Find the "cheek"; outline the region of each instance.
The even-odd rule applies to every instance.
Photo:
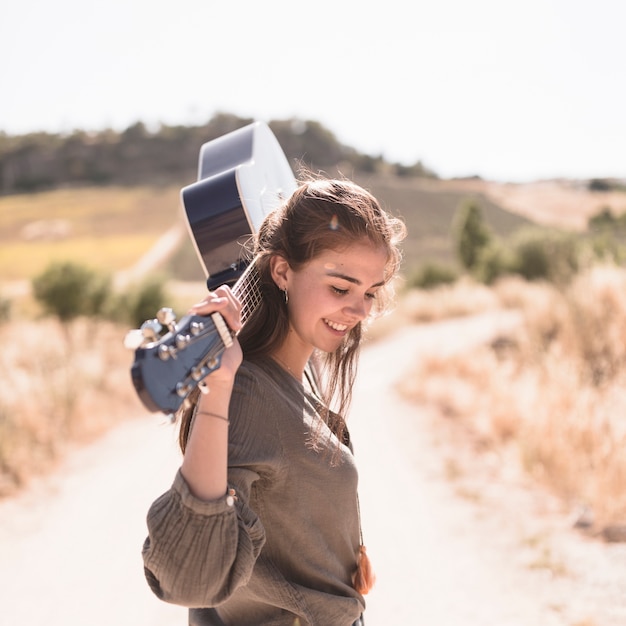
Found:
[[[290,296],[290,314],[292,326],[301,327],[313,324],[321,316],[336,305],[331,299],[332,297],[325,290],[319,289],[313,289],[305,287]]]

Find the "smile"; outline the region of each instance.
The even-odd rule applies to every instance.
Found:
[[[348,326],[344,324],[339,324],[326,319],[324,319],[324,321],[328,326],[334,330],[339,332],[343,332],[347,330]]]

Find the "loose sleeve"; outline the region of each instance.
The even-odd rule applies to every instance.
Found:
[[[161,600],[189,607],[215,607],[227,599],[240,587],[246,584],[265,540],[264,530],[257,516],[247,505],[247,498],[252,484],[258,477],[255,472],[238,470],[236,474],[237,484],[231,484],[237,495],[236,499],[228,496],[214,501],[204,501],[194,497],[179,470],[171,488],[153,503],[147,515],[148,535],[142,550],[146,578],[151,589]]]
[[[145,574],[151,589],[161,600],[193,608],[215,607],[229,599],[238,589],[247,584],[266,539],[265,530],[259,517],[258,492],[275,482],[277,476],[285,476],[287,469],[276,425],[276,396],[262,370],[244,361],[237,374],[229,411],[230,423],[228,460],[228,487],[235,490],[236,498],[225,496],[212,502],[195,498],[179,470],[171,488],[152,504],[147,517],[148,535],[143,548]]]

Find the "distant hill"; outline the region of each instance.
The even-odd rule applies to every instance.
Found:
[[[226,114],[217,114],[204,125],[194,126],[162,126],[152,131],[139,121],[122,132],[103,130],[99,132],[86,132],[78,130],[69,135],[35,133],[19,136],[9,136],[0,132],[0,195],[47,190],[70,186],[117,185],[183,185],[195,180],[200,147],[206,142],[251,123],[252,119]],[[339,168],[368,173],[389,173],[402,177],[435,177],[435,174],[418,162],[411,166],[387,163],[382,157],[363,154],[339,142],[333,133],[314,120],[275,120],[269,124],[295,170],[301,165],[314,171]]]
[[[457,187],[444,181],[417,179],[405,180],[387,176],[370,176],[356,174],[355,178],[357,182],[370,189],[388,210],[402,217],[407,224],[408,239],[404,246],[405,267],[411,267],[428,260],[452,263],[454,259],[451,237],[451,226],[456,212],[465,201],[471,198],[475,199],[482,208],[484,217],[496,234],[505,237],[520,227],[532,223],[527,217],[510,212],[494,201],[480,189],[464,189],[462,185]]]
[[[513,183],[499,183],[475,179],[462,181],[447,181],[442,185],[458,190],[483,194],[508,211],[524,216],[541,225],[557,227],[579,232],[586,230],[590,218],[607,209],[616,216],[626,213],[626,187],[619,180],[603,186],[597,185],[598,181],[564,180],[548,180],[517,184]]]
[[[77,132],[64,136],[41,133],[12,137],[0,133],[0,280],[31,277],[52,258],[82,259],[115,271],[133,264],[177,220],[182,220],[178,204],[179,189],[195,180],[201,144],[254,121],[220,113],[203,125],[194,127],[162,127],[151,131],[139,122],[120,133],[107,130],[95,133]],[[339,143],[333,134],[317,122],[301,120],[274,121],[269,124],[297,174],[299,165],[331,176],[339,174],[355,180],[372,191],[390,211],[404,218],[410,231],[405,246],[405,271],[427,260],[454,263],[450,231],[454,215],[464,201],[472,197],[481,205],[487,222],[496,234],[504,237],[530,222],[579,231],[585,231],[589,218],[607,209],[616,214],[626,213],[626,187],[606,181],[542,181],[526,184],[495,183],[478,178],[443,180],[419,162],[410,167],[386,162],[382,157],[366,155]],[[203,278],[192,246],[188,240],[169,263],[173,276],[183,279]]]

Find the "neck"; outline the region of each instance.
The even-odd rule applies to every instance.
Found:
[[[307,362],[310,355],[302,356],[294,356],[293,352],[286,349],[284,343],[283,346],[271,354],[271,357],[285,370],[298,381],[302,382],[304,374],[304,370]]]

